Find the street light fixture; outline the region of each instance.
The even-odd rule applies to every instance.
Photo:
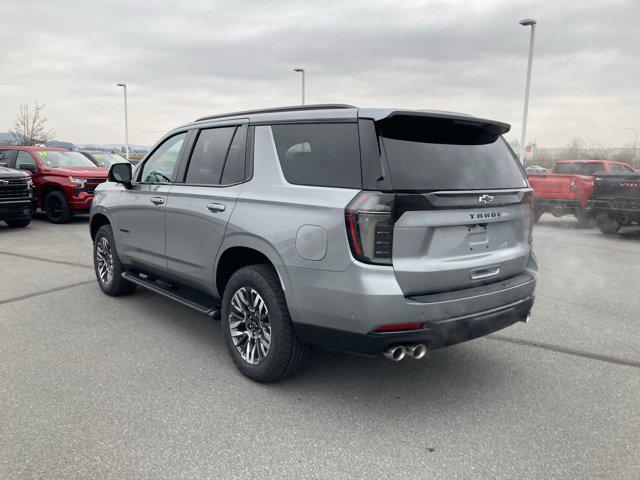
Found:
[[[305,105],[305,69],[300,67],[297,67],[293,69],[293,71],[301,73],[302,89],[302,105]]]
[[[520,160],[524,165],[525,152],[526,132],[528,109],[530,87],[532,64],[534,43],[536,20],[528,18],[520,21],[519,23],[524,26],[530,26],[531,28],[529,51],[525,91],[523,119],[520,152]]]
[[[638,131],[631,127],[626,127],[627,129],[631,131],[635,134],[634,147],[634,159],[637,163],[639,157],[638,138]]]
[[[123,87],[124,91],[124,107],[125,129],[125,151],[126,159],[129,160],[129,154],[130,152],[128,134],[128,123],[127,100],[127,83],[117,83],[117,86]]]

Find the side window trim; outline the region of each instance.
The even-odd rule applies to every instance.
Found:
[[[176,176],[179,166],[182,162],[182,157],[184,156],[185,148],[191,138],[192,130],[182,130],[177,132],[173,132],[169,135],[165,135],[153,148],[147,155],[143,161],[136,166],[136,173],[133,182],[134,184],[153,185],[173,185],[176,181]],[[171,178],[171,182],[166,183],[148,182],[142,182],[141,179],[146,163],[150,160],[157,150],[163,146],[165,142],[178,135],[184,134],[186,133],[185,139],[182,145],[173,169]]]

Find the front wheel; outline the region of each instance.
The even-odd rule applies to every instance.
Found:
[[[135,285],[127,281],[121,276],[124,271],[123,266],[120,261],[115,247],[115,243],[112,230],[110,225],[104,225],[97,230],[94,242],[93,254],[94,260],[94,268],[99,285],[103,292],[112,296],[119,296],[131,293],[135,290]]]
[[[45,215],[50,222],[58,224],[67,223],[72,219],[73,215],[70,209],[65,196],[61,191],[53,191],[46,196],[43,203]]]
[[[258,382],[272,382],[291,375],[300,369],[306,357],[308,347],[299,340],[294,332],[284,294],[274,271],[268,265],[252,265],[240,269],[233,274],[225,289],[222,302],[221,328],[229,352],[236,367],[246,376]]]
[[[27,219],[11,220],[7,220],[6,222],[9,227],[14,228],[23,228],[29,225],[31,221],[31,218],[25,218]]]
[[[597,225],[600,230],[603,234],[615,234],[619,231],[622,226],[620,222],[616,219],[608,215],[600,215],[597,219]]]

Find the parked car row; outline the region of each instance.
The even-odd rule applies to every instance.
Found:
[[[30,223],[33,209],[35,208],[35,200],[33,183],[28,173],[0,166],[0,221],[4,221],[9,227],[17,228],[26,226]]]
[[[6,175],[26,178],[31,186],[31,210],[41,209],[48,220],[54,223],[65,223],[71,220],[76,213],[88,213],[92,202],[95,188],[107,179],[108,168],[115,163],[127,162],[124,158],[115,154],[93,151],[75,151],[63,148],[15,146],[0,147],[0,163]],[[0,193],[0,210],[13,211],[15,202],[20,202],[23,198],[13,196],[11,189],[0,180],[0,185],[5,193]],[[10,220],[14,226],[21,222]]]
[[[167,133],[135,170],[123,158],[103,153],[43,147],[0,147],[0,161],[8,167],[0,170],[0,213],[10,226],[25,226],[34,207],[42,208],[50,221],[63,224],[77,212],[88,212],[97,284],[107,295],[123,295],[143,287],[222,321],[220,326],[232,359],[241,372],[256,381],[274,381],[294,373],[303,363],[309,344],[368,355],[382,354],[395,361],[424,358],[427,351],[479,337],[530,318],[538,269],[532,250],[533,223],[545,212],[595,219],[604,233],[614,233],[623,225],[640,220],[640,175],[624,163],[603,161],[560,161],[549,174],[526,173],[501,137],[510,127],[500,122],[441,112],[363,109],[348,106],[326,105],[287,108],[203,118]]]
[[[529,182],[534,191],[534,218],[537,222],[543,213],[549,212],[557,217],[569,214],[576,216],[581,227],[589,227],[593,222],[604,234],[616,233],[623,226],[638,223],[640,218],[640,188],[638,183],[639,173],[626,163],[604,160],[563,160],[557,162],[550,173],[528,173]]]

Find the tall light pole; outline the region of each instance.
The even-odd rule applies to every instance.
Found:
[[[129,151],[130,153],[128,134],[128,123],[127,100],[127,83],[117,83],[117,86],[123,87],[124,91],[124,107],[125,129],[125,145],[126,143],[125,149],[126,159],[129,160]]]
[[[531,26],[530,42],[529,49],[527,72],[525,90],[524,108],[520,152],[520,160],[522,164],[524,164],[526,143],[526,132],[528,109],[530,87],[532,64],[534,43],[535,31],[535,26],[538,22],[534,19],[522,19],[519,23],[524,26]]]
[[[302,89],[302,105],[305,105],[305,69],[300,67],[297,67],[293,69],[293,71],[301,73]]]
[[[627,129],[631,131],[635,134],[634,147],[634,161],[638,161],[639,156],[638,141],[638,131],[630,127],[626,127]]]

